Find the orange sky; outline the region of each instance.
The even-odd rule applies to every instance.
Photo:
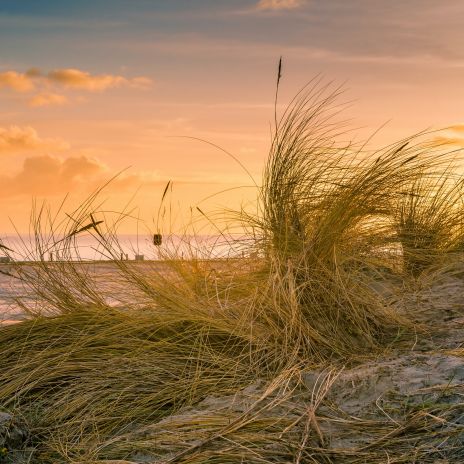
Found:
[[[413,0],[388,2],[377,0],[330,1],[302,0],[175,0],[166,1],[129,0],[82,0],[78,2],[0,0],[0,233],[12,233],[12,220],[20,231],[27,231],[32,198],[57,205],[69,192],[69,209],[119,171],[128,168],[103,194],[109,209],[120,209],[136,194],[132,202],[138,215],[150,224],[166,181],[174,181],[172,205],[184,213],[199,204],[205,212],[222,206],[236,207],[256,196],[248,177],[234,160],[211,146],[181,136],[197,137],[218,145],[235,155],[252,173],[258,182],[269,145],[277,62],[282,54],[284,63],[280,102],[283,106],[302,85],[319,73],[348,88],[342,100],[353,102],[345,115],[353,118],[353,137],[361,138],[390,121],[372,143],[380,145],[429,127],[455,126],[442,135],[464,144],[464,68],[463,33],[464,4],[459,0]],[[221,190],[244,186],[202,202],[203,198]],[[123,228],[125,232],[134,231],[134,221]]]

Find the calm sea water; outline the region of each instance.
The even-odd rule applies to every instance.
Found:
[[[130,260],[134,260],[136,255],[143,255],[145,261],[161,261],[168,256],[187,259],[192,256],[208,259],[216,259],[241,256],[244,252],[243,237],[206,236],[188,237],[173,236],[167,239],[163,239],[163,244],[159,247],[153,245],[151,237],[131,235],[119,235],[118,240],[118,247],[114,248],[113,257],[119,258],[122,254]],[[100,245],[96,239],[90,236],[81,236],[76,243],[76,247],[71,254],[73,259],[78,258],[87,262],[86,270],[95,281],[102,294],[107,294],[111,304],[111,290],[107,283],[117,281],[118,269],[112,262],[111,254]],[[5,274],[11,271],[11,265],[0,264],[0,287],[0,321],[21,319],[22,314],[14,299],[19,297],[34,304],[36,298],[33,292],[19,280]],[[11,255],[17,261],[35,262],[39,257],[33,240],[25,236],[8,237],[2,236],[2,243],[13,251]],[[50,241],[51,246],[43,247],[43,259],[56,261],[63,259],[63,251],[58,237]]]

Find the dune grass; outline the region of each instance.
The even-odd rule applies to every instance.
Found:
[[[421,177],[412,183],[398,205],[396,220],[399,238],[402,246],[405,272],[414,276],[418,276],[427,269],[443,263],[454,254],[463,252],[464,223],[463,194],[463,180],[456,175],[456,170],[447,169],[437,177],[431,176]]]
[[[184,260],[165,251],[163,264],[152,269],[119,259],[121,252],[117,239],[117,224],[111,224],[98,210],[98,192],[61,222],[44,209],[37,208],[32,218],[32,247],[25,243],[26,255],[38,262],[33,266],[16,265],[16,275],[37,297],[35,301],[17,299],[29,318],[20,324],[0,328],[0,406],[25,417],[32,434],[33,462],[48,463],[184,462],[188,463],[291,462],[384,462],[385,453],[375,454],[370,446],[356,452],[329,451],[314,414],[336,376],[327,375],[304,409],[298,401],[303,370],[330,365],[342,366],[378,352],[399,333],[413,328],[411,320],[392,306],[380,285],[392,277],[406,279],[462,250],[461,183],[450,170],[456,156],[423,141],[423,133],[377,151],[341,141],[346,134],[337,104],[340,90],[316,81],[299,94],[276,123],[269,156],[257,194],[258,214],[252,216],[242,211],[235,216],[246,230],[252,230],[243,245],[249,256],[220,259],[193,253]],[[81,233],[92,233],[118,270],[118,276],[105,284],[120,305],[113,308],[86,264],[79,258],[77,240]],[[402,440],[396,431],[389,442],[396,445],[397,462],[410,462],[407,450],[401,455]],[[202,411],[209,398],[229,397],[228,407]],[[392,424],[356,424],[355,419],[325,419],[350,422],[352,427],[381,427],[388,438]],[[59,250],[61,261],[50,262],[46,256]],[[234,413],[234,394],[244,402]]]

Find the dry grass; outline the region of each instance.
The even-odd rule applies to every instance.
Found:
[[[432,405],[395,422],[348,417],[324,400],[336,376],[331,370],[311,393],[302,391],[301,372],[315,366],[349,363],[372,354],[395,334],[413,326],[405,314],[398,314],[380,288],[392,276],[402,279],[402,270],[414,275],[462,249],[461,208],[461,184],[450,172],[452,154],[422,142],[422,133],[376,152],[338,141],[345,133],[335,104],[340,91],[316,82],[301,92],[277,122],[258,198],[258,215],[237,214],[244,227],[253,232],[242,246],[255,253],[251,257],[219,259],[199,255],[193,243],[188,260],[164,251],[164,262],[150,270],[119,259],[121,251],[117,238],[117,222],[130,214],[125,210],[113,226],[99,210],[98,192],[61,222],[41,207],[32,216],[32,245],[25,243],[25,255],[38,261],[34,266],[16,265],[15,274],[36,296],[35,302],[17,299],[30,318],[20,324],[0,328],[0,405],[27,418],[33,437],[35,463],[189,463],[342,462],[353,463],[434,462],[439,440],[454,440],[457,428],[445,426],[456,413],[453,405],[436,411]],[[92,233],[120,274],[106,285],[122,307],[113,308],[78,255],[77,239],[83,233]],[[330,448],[326,434],[341,427],[340,436],[363,434],[362,446]],[[226,397],[225,403],[209,409],[203,402],[214,397]],[[46,255],[59,249],[62,261],[50,263]],[[266,387],[254,388],[258,379],[265,379]],[[234,393],[242,401],[235,411]]]
[[[463,251],[464,225],[463,193],[462,189],[463,183],[462,179],[456,175],[456,169],[450,170],[451,166],[437,177],[431,176],[422,176],[411,185],[398,206],[396,219],[398,234],[402,247],[405,271],[414,276],[419,276],[423,271],[435,266],[444,264],[452,255]]]
[[[217,394],[231,393],[253,380],[253,367],[248,360],[248,342],[220,328],[211,320],[211,326],[203,321],[160,318],[155,312],[136,313],[95,309],[77,311],[59,316],[33,319],[17,325],[18,330],[10,330],[16,325],[1,329],[2,363],[0,399],[5,408],[33,410],[41,418],[35,434],[46,442],[55,440],[64,434],[70,443],[92,436],[110,437],[128,430],[134,425],[153,423],[187,405],[194,404],[213,392]]]
[[[399,266],[398,253],[393,252],[401,243],[392,213],[410,185],[435,174],[441,169],[446,169],[450,160],[449,154],[420,141],[420,136],[410,138],[381,150],[372,152],[337,142],[340,126],[335,120],[338,108],[333,104],[340,91],[316,85],[305,90],[288,108],[278,123],[267,165],[264,172],[261,198],[261,215],[242,218],[261,239],[259,244],[267,272],[259,286],[263,289],[253,306],[261,309],[267,324],[276,326],[276,332],[282,332],[284,349],[303,350],[311,357],[326,358],[335,355],[345,356],[375,345],[388,330],[408,323],[390,310],[382,296],[374,290],[376,281],[381,280],[385,269],[395,273]]]

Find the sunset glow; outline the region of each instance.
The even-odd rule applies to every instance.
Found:
[[[464,463],[464,51],[464,0],[0,0],[0,464],[269,464]]]
[[[378,1],[250,0],[218,1],[81,0],[77,2],[0,0],[0,212],[0,233],[12,233],[14,223],[20,231],[27,231],[32,198],[58,205],[67,193],[75,204],[123,170],[105,193],[110,208],[122,209],[137,191],[132,204],[140,209],[140,216],[149,222],[155,213],[163,189],[169,179],[173,181],[173,205],[185,211],[200,204],[206,211],[222,206],[237,207],[255,196],[251,180],[236,161],[215,147],[189,137],[203,139],[231,153],[250,171],[258,184],[270,142],[270,124],[273,119],[277,61],[282,55],[284,64],[278,107],[281,111],[295,93],[317,74],[347,88],[342,100],[350,103],[346,116],[355,130],[348,136],[360,140],[388,122],[371,143],[377,147],[423,129],[450,127],[436,137],[463,146],[464,58],[462,49],[464,5],[459,0],[391,2]],[[204,198],[222,190],[228,191],[201,202]]]

